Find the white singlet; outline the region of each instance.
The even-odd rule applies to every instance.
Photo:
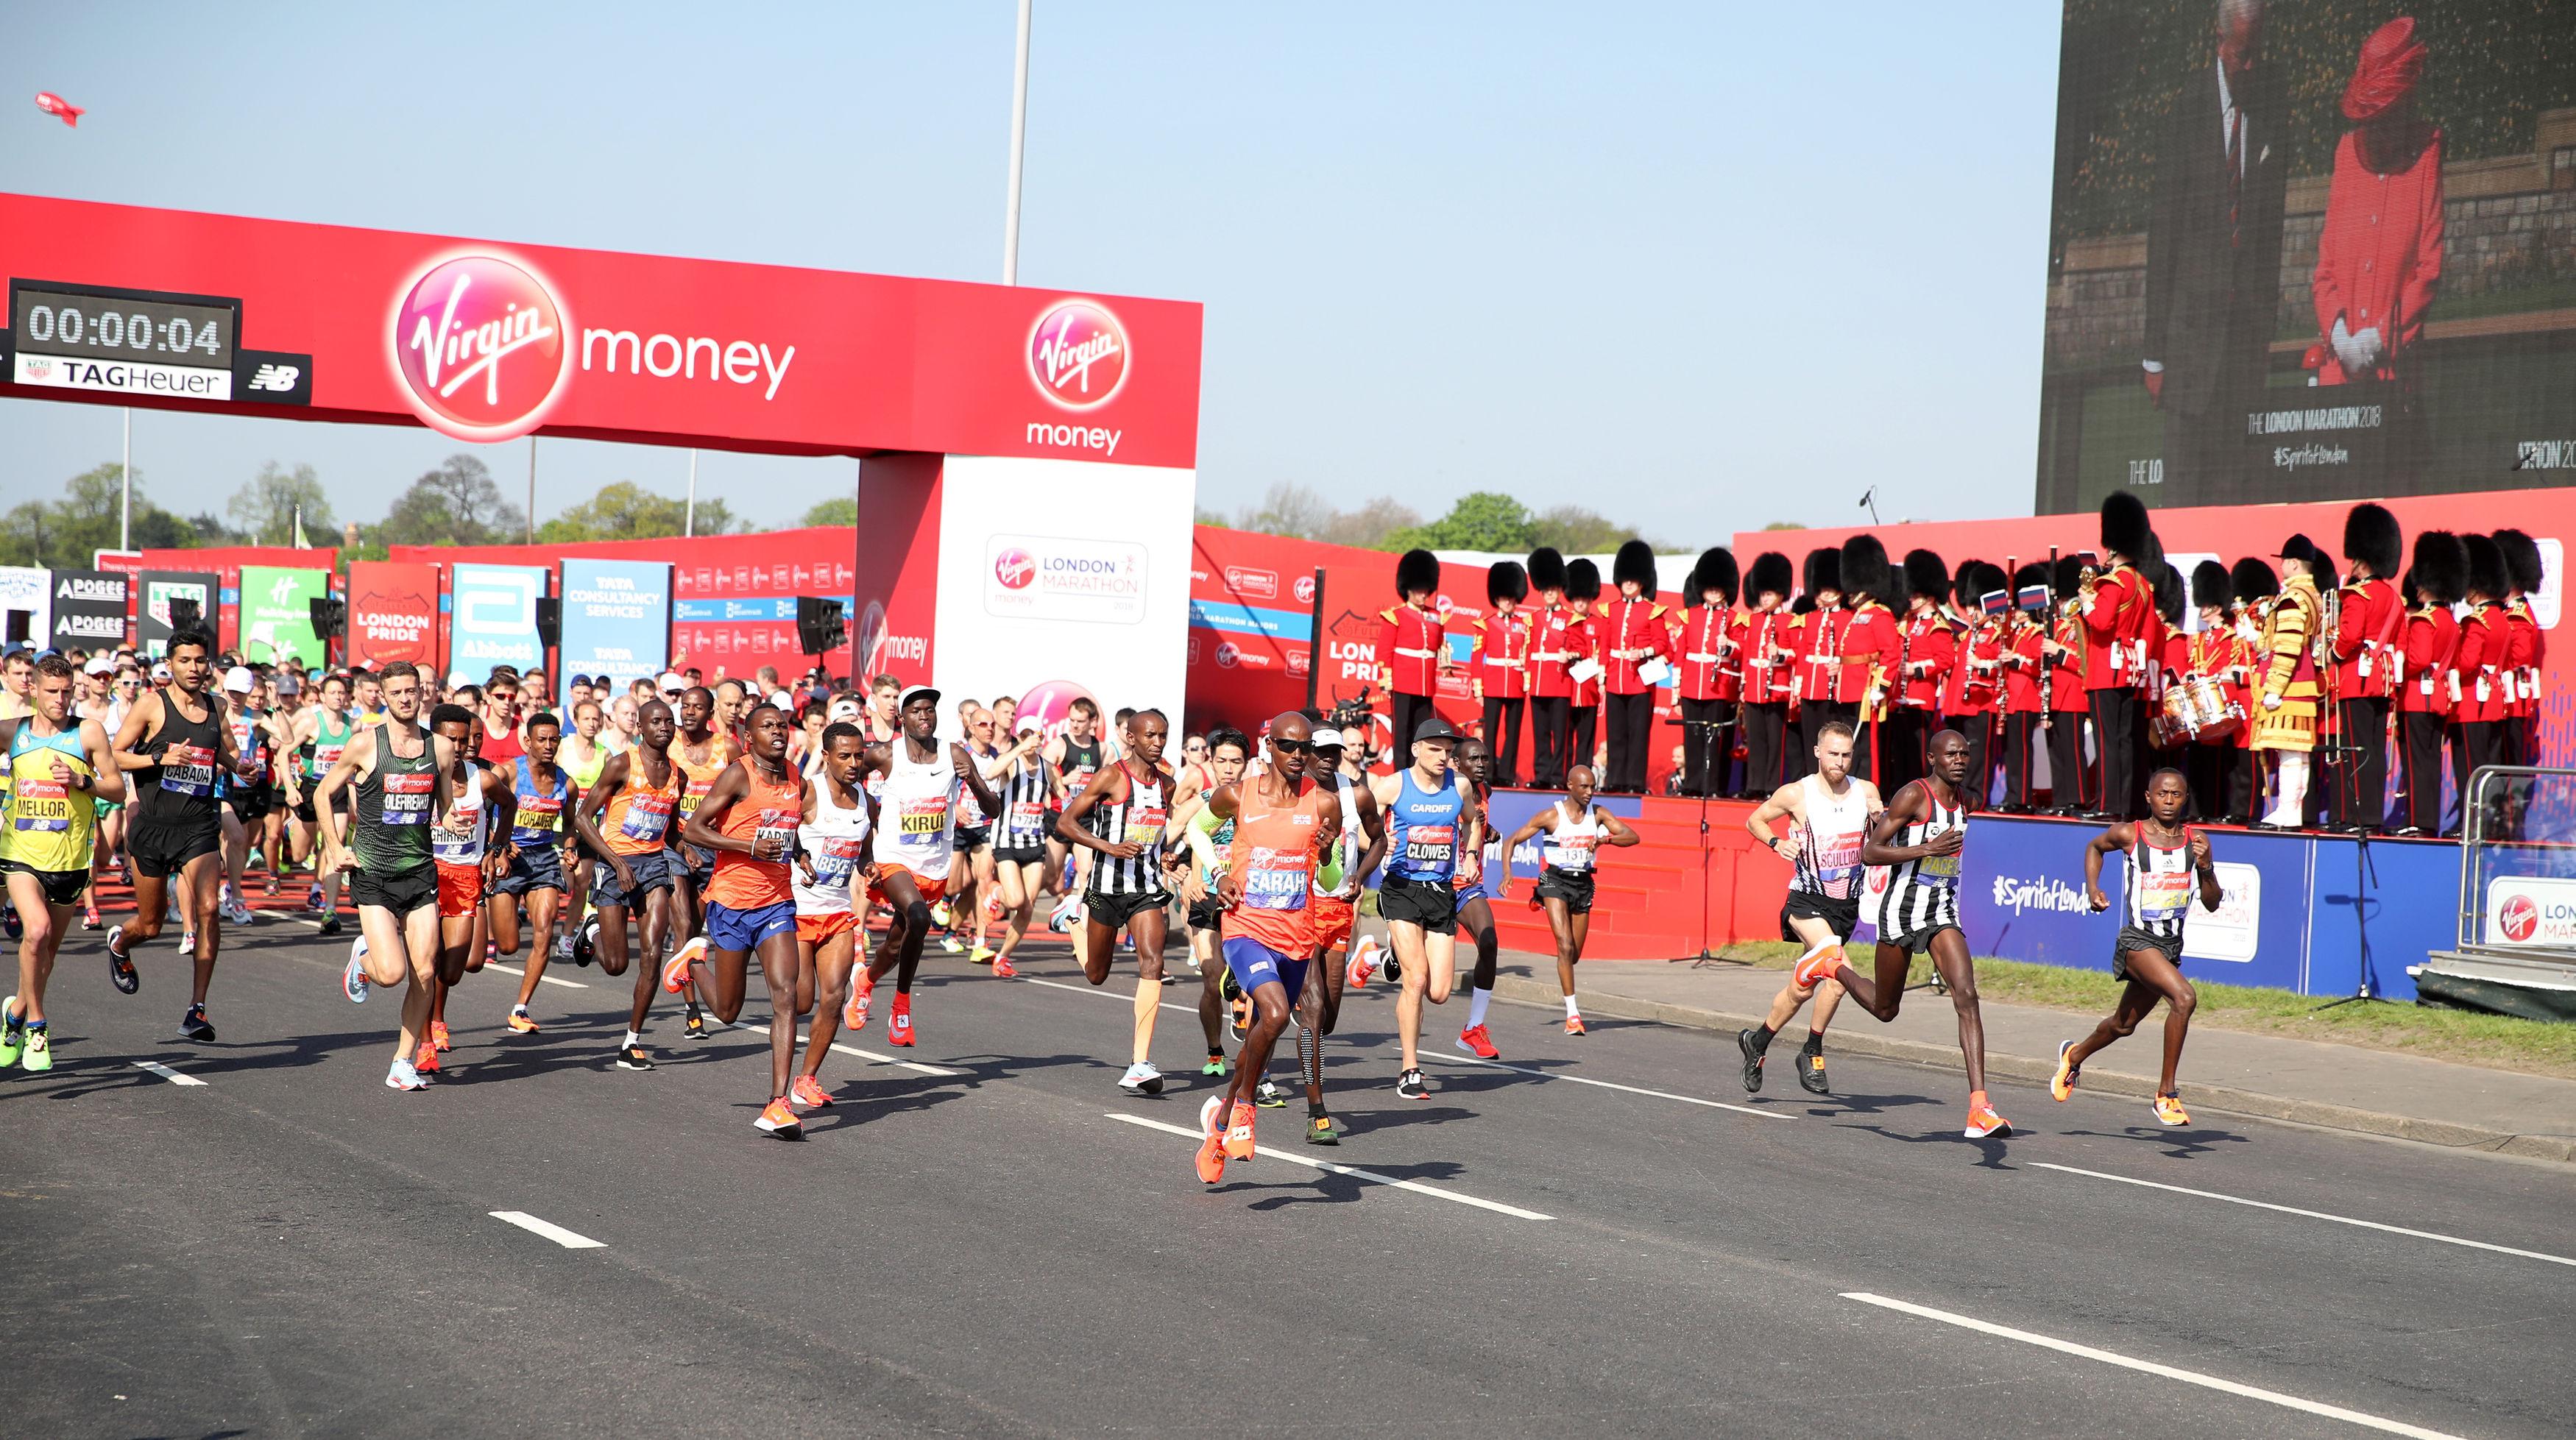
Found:
[[[1837,899],[1853,899],[1859,894],[1864,871],[1860,855],[1868,820],[1866,796],[1859,782],[1847,780],[1844,796],[1836,799],[1818,776],[1810,775],[1800,780],[1805,823],[1797,833],[1798,850],[1791,889]]]
[[[451,808],[433,828],[431,836],[433,856],[438,863],[450,865],[481,865],[485,851],[485,799],[480,768],[468,762],[466,780],[452,791]]]
[[[952,864],[956,796],[963,783],[953,768],[947,742],[934,740],[935,760],[922,764],[909,759],[910,740],[900,736],[889,748],[889,765],[879,796],[880,822],[873,841],[876,862],[900,864],[923,880],[945,880]]]
[[[1542,861],[1548,867],[1573,872],[1586,872],[1593,868],[1597,846],[1608,830],[1597,818],[1594,807],[1586,806],[1578,819],[1568,820],[1565,801],[1553,801],[1554,820],[1542,843]]]
[[[793,867],[793,898],[798,915],[844,914],[852,908],[852,876],[865,857],[870,826],[864,799],[846,808],[835,804],[828,779],[814,779],[816,802],[814,818],[799,828],[800,843],[816,874],[813,883],[807,884],[802,866]]]

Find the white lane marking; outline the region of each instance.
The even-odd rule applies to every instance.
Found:
[[[1256,1145],[1258,1155],[1327,1172],[1406,1190],[1528,1220],[1551,1220],[1552,1216],[1438,1187],[1276,1150],[1269,1147]],[[1201,1133],[1186,1127],[1132,1115],[1109,1112],[1107,1118],[1200,1141],[1205,1138]]]
[[[895,1057],[835,1042],[830,1047],[833,1051],[874,1062],[893,1065],[936,1077],[954,1077],[965,1073],[928,1064],[899,1059]]]
[[[1670,1100],[1776,1120],[1793,1120],[1799,1117],[1779,1111],[1739,1105],[1557,1072],[1552,1072],[1469,1056],[1425,1053],[1423,1059],[1496,1068],[1550,1080],[1561,1080],[1639,1095]]]
[[[157,1075],[173,1084],[185,1087],[205,1087],[207,1082],[159,1063],[147,1061],[136,1061],[135,1066]]]
[[[2459,1440],[2454,1435],[2409,1424],[2111,1352],[1865,1292],[1845,1292],[1841,1297],[2101,1362],[2387,1432],[2433,1440]]]
[[[540,983],[555,985],[567,988],[590,988],[586,983],[560,979],[550,974],[539,976]],[[517,967],[496,960],[486,961],[484,968],[514,975],[523,975],[524,971]]]
[[[548,1239],[567,1249],[605,1248],[604,1242],[594,1240],[521,1211],[492,1211],[490,1216]]]
[[[1103,986],[1077,985],[1020,974],[1017,979],[1023,982],[1132,1004],[1133,993],[1132,987],[1122,990],[1112,990],[1105,982]],[[1185,1005],[1172,1002],[1159,1002],[1162,1009],[1196,1014],[1195,1005]],[[1198,978],[1194,973],[1190,978]]]
[[[2028,1161],[2031,1166],[2278,1212],[2569,1266],[2576,1266],[2576,1258],[2528,1250],[2437,1233],[2218,1193],[2045,1162]]]

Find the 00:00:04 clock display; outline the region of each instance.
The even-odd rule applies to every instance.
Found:
[[[138,311],[130,315],[109,309],[91,317],[75,307],[37,304],[26,307],[20,339],[21,344],[56,344],[178,354],[201,349],[209,356],[221,356],[225,350],[221,317],[211,317],[198,326],[184,316],[171,315],[157,324],[151,316]]]

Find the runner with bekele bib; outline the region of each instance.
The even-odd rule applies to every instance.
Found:
[[[702,998],[716,1019],[729,1027],[739,1015],[745,998],[748,960],[757,953],[770,1001],[770,1087],[756,1127],[784,1139],[801,1137],[801,1124],[788,1098],[799,1021],[815,1004],[815,979],[798,948],[796,907],[791,882],[808,787],[785,758],[791,722],[781,709],[763,701],[745,716],[748,750],[727,766],[682,825],[682,842],[714,856],[713,873],[705,889],[705,933],[683,945],[663,968],[662,987],[676,995],[696,969]]]
[[[656,964],[671,929],[675,910],[670,843],[684,778],[669,753],[675,727],[670,707],[656,698],[638,708],[636,745],[607,759],[596,786],[589,788],[573,813],[576,832],[602,858],[594,872],[595,919],[583,926],[575,941],[576,964],[593,957],[608,977],[623,976],[629,965],[629,914],[640,920],[645,963],[637,967],[628,1026],[614,1058],[618,1068],[646,1072],[656,1067],[641,1039],[659,978]]]
[[[1151,1062],[1151,1042],[1160,1007],[1169,894],[1166,871],[1171,851],[1167,843],[1175,779],[1162,760],[1169,724],[1158,709],[1135,714],[1126,730],[1126,754],[1099,772],[1067,803],[1056,832],[1067,843],[1093,852],[1083,923],[1076,933],[1075,950],[1086,979],[1095,987],[1107,981],[1122,929],[1133,938],[1139,968],[1134,1000],[1131,1063],[1118,1084],[1130,1094],[1159,1095],[1164,1079]]]
[[[897,988],[888,1017],[888,1043],[906,1048],[916,1044],[910,992],[932,921],[931,905],[945,894],[954,859],[953,834],[957,796],[971,791],[987,813],[999,811],[1002,804],[963,745],[937,740],[938,690],[916,685],[898,695],[898,712],[902,733],[889,744],[871,747],[861,765],[860,782],[882,775],[872,846],[871,896],[882,898],[893,914],[886,933],[864,971],[854,978],[842,1023],[853,1032],[865,1028],[876,984],[892,971]]]
[[[385,1084],[410,1092],[427,1086],[415,1063],[425,1040],[436,983],[439,946],[439,878],[431,843],[436,820],[449,809],[446,778],[458,753],[450,741],[432,735],[419,723],[423,685],[416,666],[392,661],[381,674],[387,720],[358,730],[316,788],[315,805],[322,834],[322,864],[326,872],[348,872],[360,930],[341,978],[344,994],[362,1004],[371,986],[405,985],[393,1062]],[[343,790],[353,794],[345,811],[337,803]]]
[[[1555,945],[1557,970],[1565,1009],[1564,1032],[1572,1037],[1588,1034],[1576,997],[1575,970],[1586,944],[1594,898],[1596,857],[1601,846],[1635,846],[1641,838],[1621,819],[1594,803],[1594,773],[1588,764],[1568,768],[1566,795],[1533,815],[1504,843],[1506,855],[1534,836],[1539,838],[1542,865],[1533,900],[1547,915]],[[1509,871],[1495,878],[1494,898],[1508,899]]]
[[[71,712],[74,672],[66,660],[48,653],[34,662],[31,713],[8,724],[7,793],[0,801],[0,875],[5,875],[7,898],[21,922],[15,991],[0,1003],[0,1070],[15,1062],[31,1073],[49,1070],[53,1063],[46,995],[58,947],[91,874],[98,820],[97,801],[121,801],[126,786],[104,727],[98,721],[74,718]]]
[[[178,1027],[182,1038],[208,1042],[215,1038],[204,1007],[220,946],[219,878],[221,871],[220,775],[239,775],[243,762],[234,752],[223,699],[212,687],[211,638],[193,629],[172,637],[166,655],[172,682],[143,693],[114,737],[117,762],[130,776],[134,799],[126,849],[134,869],[135,918],[108,931],[106,947],[114,983],[128,995],[140,986],[130,955],[160,933],[173,892],[194,945],[192,1002]]]
[[[2160,1001],[2167,1005],[2161,1076],[2152,1107],[2157,1122],[2170,1128],[2191,1123],[2178,1095],[2177,1070],[2196,1002],[2196,991],[2180,973],[2185,919],[2194,900],[2213,913],[2224,899],[2206,834],[2182,823],[2191,798],[2187,777],[2167,767],[2148,777],[2149,819],[2110,826],[2088,844],[2085,856],[2087,902],[2096,914],[2110,907],[2100,885],[2102,859],[2113,852],[2123,856],[2125,871],[2123,921],[2113,943],[2112,976],[2125,984],[2117,1006],[2086,1037],[2061,1043],[2051,1096],[2062,1103],[2076,1089],[2083,1060],[2133,1031]]]

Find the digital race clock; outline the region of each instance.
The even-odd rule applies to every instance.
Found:
[[[17,354],[108,361],[134,361],[229,372],[233,366],[241,319],[241,301],[226,298],[13,280],[11,287],[11,330]]]

